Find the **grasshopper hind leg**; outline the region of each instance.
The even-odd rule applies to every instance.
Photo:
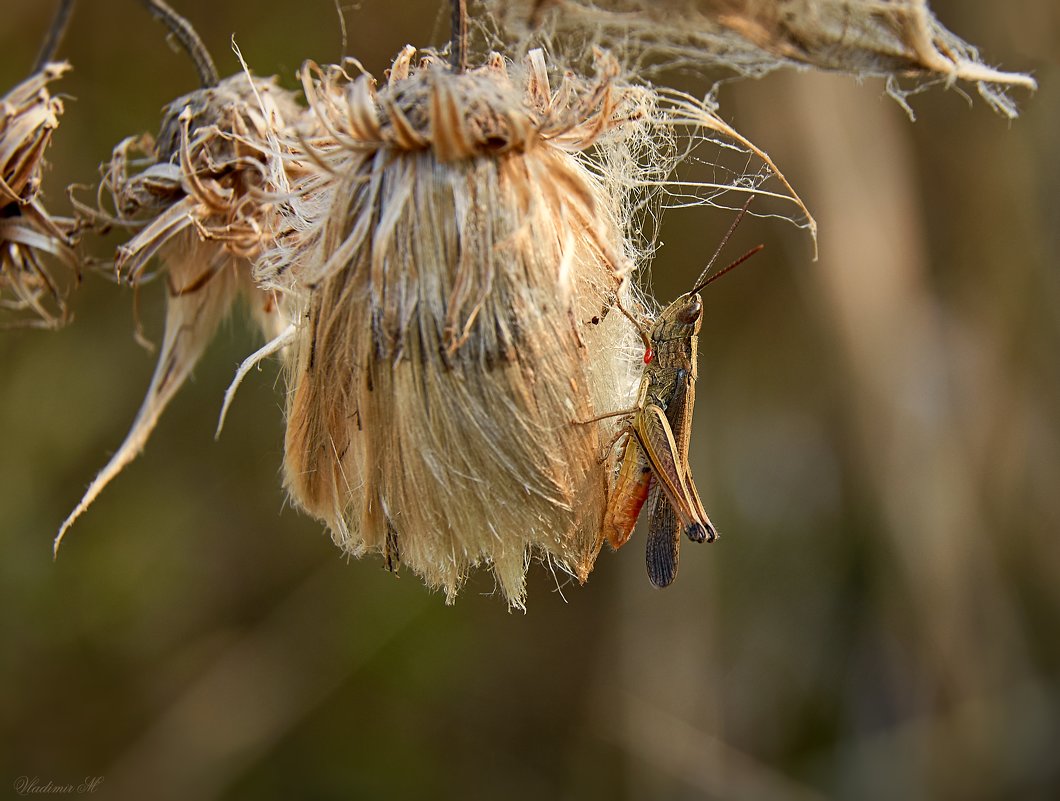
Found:
[[[691,477],[690,473],[686,473],[686,484],[693,504],[693,508],[699,518],[698,522],[694,520],[686,529],[686,533],[690,540],[697,543],[714,542],[719,536],[705,511],[694,482]]]
[[[712,542],[718,538],[718,535],[712,524],[708,520],[705,525],[699,522],[695,522],[689,525],[686,529],[686,534],[690,540],[697,543]]]

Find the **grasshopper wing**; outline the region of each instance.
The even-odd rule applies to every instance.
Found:
[[[648,404],[635,419],[633,427],[637,442],[646,454],[655,477],[676,514],[681,526],[692,540],[699,542],[707,539],[713,528],[703,514],[698,498],[689,487],[686,464],[680,457],[671,427],[662,409],[654,404]]]
[[[660,483],[656,482],[650,496],[650,507],[649,530],[646,549],[646,565],[649,578],[654,587],[664,588],[670,585],[676,577],[678,570],[681,529],[676,511],[660,487]]]
[[[688,529],[689,538],[697,542],[713,542],[718,536],[706,513],[692,477],[688,457],[688,451],[690,439],[691,407],[694,403],[695,395],[694,385],[690,376],[686,374],[677,381],[673,396],[665,411],[667,421],[670,425],[676,447],[676,464],[683,469],[682,475],[684,486],[701,526]]]

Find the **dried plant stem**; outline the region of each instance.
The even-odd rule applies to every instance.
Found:
[[[162,22],[178,40],[194,63],[204,89],[215,86],[219,83],[219,75],[213,60],[202,41],[188,20],[181,16],[162,0],[140,0],[155,18]]]
[[[466,0],[451,0],[451,43],[450,62],[454,70],[459,73],[465,72],[467,68],[467,48],[468,18]]]
[[[73,10],[74,0],[60,0],[59,5],[45,41],[38,56],[32,72],[36,73],[42,71],[46,64],[53,61],[66,31]]]

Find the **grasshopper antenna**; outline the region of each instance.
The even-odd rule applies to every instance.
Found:
[[[714,281],[718,279],[738,266],[765,248],[765,244],[759,244],[730,264],[725,268],[705,279],[692,290],[689,295],[695,294]]]
[[[187,53],[192,60],[198,73],[203,88],[215,87],[219,82],[219,75],[213,60],[201,39],[189,21],[179,14],[162,0],[139,0],[154,17],[165,25]]]
[[[42,71],[46,64],[54,60],[59,47],[65,34],[73,10],[74,0],[60,0],[57,11],[33,69],[33,74]]]
[[[724,247],[746,214],[750,204],[754,199],[755,195],[753,193],[747,200],[738,213],[727,232],[721,240],[710,260],[697,279],[695,289],[688,293],[690,295],[697,292],[713,279],[705,280],[721,252]],[[734,264],[729,266],[715,277],[715,278],[737,265]],[[747,259],[751,254],[747,254],[741,261]]]

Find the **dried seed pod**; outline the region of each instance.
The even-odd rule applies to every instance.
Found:
[[[278,88],[273,80],[239,74],[174,101],[166,108],[157,142],[145,135],[120,142],[104,171],[99,210],[80,205],[79,213],[96,226],[118,225],[139,231],[119,249],[114,263],[119,277],[138,285],[152,257],[158,256],[168,291],[165,331],[154,376],[139,412],[124,442],[89,488],[81,502],[64,523],[56,540],[56,548],[72,522],[85,510],[109,481],[141,451],[162,412],[194,367],[235,300],[242,293],[266,338],[272,340],[287,325],[272,292],[258,289],[251,280],[250,261],[274,237],[281,218],[273,201],[274,133],[297,121],[303,112],[291,93]],[[104,212],[103,193],[109,193],[115,211]]]
[[[616,422],[576,423],[629,405],[643,366],[637,333],[619,313],[605,315],[643,255],[635,244],[633,195],[644,187],[646,171],[669,169],[642,157],[679,125],[725,126],[700,106],[671,97],[664,112],[657,92],[619,80],[617,64],[600,53],[592,80],[567,74],[554,91],[540,50],[517,66],[494,54],[484,67],[457,73],[430,52],[417,62],[410,46],[397,57],[382,88],[364,73],[352,79],[340,68],[305,67],[305,92],[325,137],[304,154],[329,178],[292,194],[293,239],[262,257],[257,280],[283,290],[299,327],[295,358],[290,362],[285,471],[290,496],[304,509],[328,524],[338,545],[354,554],[380,552],[390,567],[399,559],[452,600],[472,566],[490,566],[509,605],[523,606],[527,563],[540,556],[584,582],[599,552],[602,516],[613,466],[605,456]]]
[[[72,247],[73,224],[71,220],[50,216],[40,200],[40,186],[45,163],[44,155],[63,110],[62,101],[50,94],[46,85],[71,69],[66,63],[49,63],[0,99],[0,309],[12,312],[11,320],[0,317],[0,325],[18,324],[56,327],[66,320],[67,312],[63,293],[44,265],[48,258],[55,258],[76,272],[78,265]]]

